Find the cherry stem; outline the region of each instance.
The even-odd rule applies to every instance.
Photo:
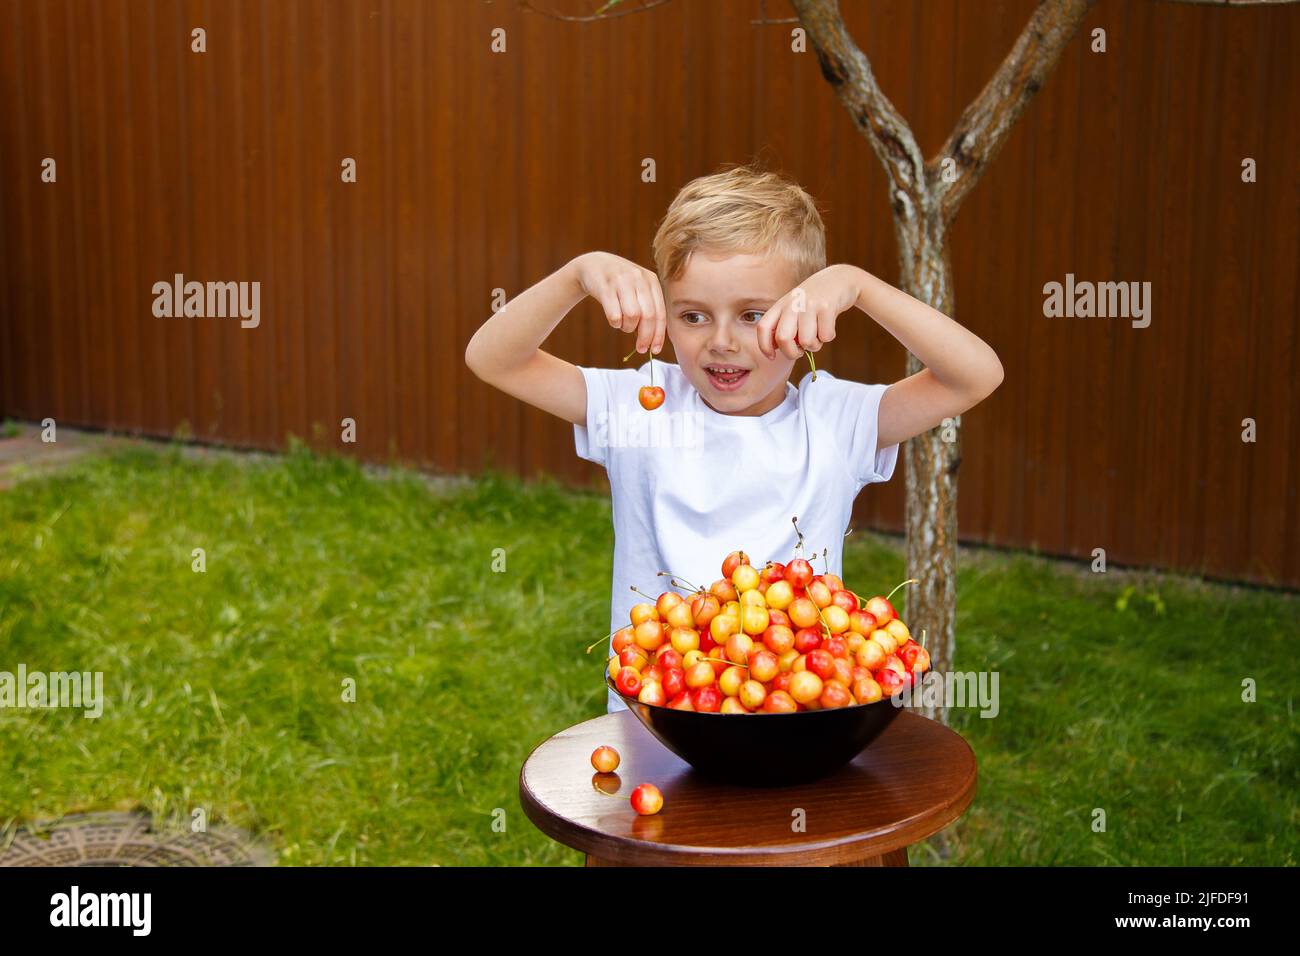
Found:
[[[891,599],[893,595],[898,589],[903,587],[908,584],[915,584],[920,582],[916,579],[909,579],[896,586],[886,597],[887,601]]]
[[[796,531],[798,537],[797,541],[796,550],[802,557],[803,543],[803,536],[797,525],[797,516],[792,516],[792,523]]]
[[[827,638],[834,636],[824,618],[823,609],[817,606],[814,601],[814,606],[817,607],[818,615],[822,625],[826,630]]]
[[[614,631],[607,634],[605,638],[600,639],[591,645],[586,649],[586,653],[590,654],[591,650],[593,649],[602,642],[610,640],[618,631],[624,629],[620,627]]]
[[[609,793],[603,790],[598,786],[594,780],[592,782],[593,789],[597,792],[610,797],[618,798],[616,794]],[[613,775],[613,772],[610,773]]]
[[[725,663],[729,667],[733,666],[742,668],[749,671],[750,666],[746,664],[740,664],[732,662],[729,658],[718,658],[710,657],[706,655],[701,660],[696,662],[697,664],[703,662],[714,662]],[[761,646],[761,642],[756,642],[756,647]]]
[[[657,598],[651,596],[640,590],[634,585],[629,588],[634,592],[648,599],[652,605],[657,605]]]
[[[653,359],[656,354],[652,349],[649,353],[650,363],[650,375],[651,387],[654,383],[653,371],[654,373]],[[621,361],[625,362],[639,351],[635,348],[624,357]]]
[[[811,351],[805,350],[805,355],[807,356],[812,372],[812,381],[815,381],[817,372],[815,363]]]
[[[695,592],[701,592],[705,589],[699,588],[682,578],[680,584],[676,579],[681,575],[675,575],[671,572],[663,571],[659,571],[656,576],[669,576],[671,584],[675,586],[683,586]]]

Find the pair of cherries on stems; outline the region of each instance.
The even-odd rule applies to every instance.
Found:
[[[665,393],[662,387],[653,384],[653,363],[655,354],[652,350],[649,354],[650,362],[650,371],[651,385],[643,386],[639,391],[639,402],[644,409],[651,411],[661,407],[665,400]],[[812,380],[815,381],[816,375],[816,366],[811,352],[805,350],[812,372]],[[625,362],[636,353],[636,348],[621,360]]]

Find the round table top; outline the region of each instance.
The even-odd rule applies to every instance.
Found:
[[[841,770],[812,784],[767,788],[731,786],[705,779],[658,741],[630,711],[618,711],[577,724],[540,743],[526,759],[520,774],[520,800],[528,819],[551,838],[606,861],[629,865],[827,865],[851,863],[906,847],[944,828],[969,807],[976,789],[976,760],[966,740],[943,725],[910,711],[901,712],[872,744]],[[661,790],[665,803],[657,815],[641,816],[632,809],[629,799],[635,786],[650,782]],[[615,774],[597,774],[589,761],[593,750],[602,745],[614,746],[622,758]]]

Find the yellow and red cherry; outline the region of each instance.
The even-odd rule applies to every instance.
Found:
[[[876,596],[867,601],[865,609],[873,615],[877,620],[878,627],[884,628],[889,621],[897,616],[895,610],[887,599],[882,596]]]
[[[633,808],[639,815],[650,815],[657,814],[662,809],[664,801],[662,794],[653,784],[644,783],[637,786],[631,794],[630,801]]]
[[[613,773],[620,763],[620,756],[616,750],[609,746],[600,746],[594,750],[591,756],[591,764],[596,771],[602,773]]]
[[[814,576],[811,564],[803,558],[796,558],[785,566],[785,578],[794,588],[807,588]]]
[[[723,562],[721,567],[722,575],[724,579],[730,580],[736,569],[742,565],[748,565],[750,562],[749,556],[743,551],[734,551],[727,555]]]
[[[620,670],[615,683],[620,694],[627,697],[635,697],[639,694],[642,684],[641,677],[638,671],[630,666],[624,666]]]
[[[662,387],[656,386],[642,386],[639,391],[639,401],[642,407],[647,410],[654,410],[662,406],[665,400],[665,393]]]

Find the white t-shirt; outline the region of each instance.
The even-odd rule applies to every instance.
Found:
[[[842,576],[842,543],[856,495],[868,483],[888,481],[896,466],[899,445],[877,450],[878,410],[887,385],[852,383],[819,369],[815,383],[808,372],[797,387],[787,381],[785,402],[761,416],[723,415],[708,406],[677,365],[654,360],[654,381],[667,392],[663,406],[648,412],[638,403],[639,388],[650,383],[649,362],[637,369],[580,368],[587,387],[587,426],[573,426],[577,455],[605,467],[610,479],[615,536],[610,632],[628,624],[631,606],[647,599],[629,589],[632,584],[653,597],[671,588],[663,569],[692,586],[707,588],[720,577],[722,560],[732,550],[744,550],[758,570],[770,559],[785,563],[797,556],[794,516],[804,536],[803,554],[819,574],[827,570]],[[608,711],[626,709],[619,697],[609,692]]]

